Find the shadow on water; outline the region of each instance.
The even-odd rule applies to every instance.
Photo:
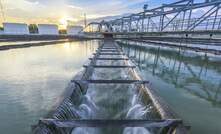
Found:
[[[184,49],[164,47],[158,46],[152,46],[146,45],[142,43],[136,42],[136,43],[128,41],[119,41],[118,43],[120,44],[126,54],[135,60],[141,71],[144,78],[150,80],[155,88],[159,93],[161,95],[166,98],[167,101],[172,104],[173,109],[183,118],[188,121],[193,128],[193,133],[221,132],[220,127],[216,128],[220,125],[213,125],[207,124],[210,122],[215,124],[219,122],[217,118],[219,118],[221,114],[221,61],[219,56],[211,56],[205,53],[204,54],[192,53],[189,51]],[[191,102],[188,105],[188,110],[183,109],[181,106],[184,106],[187,102]],[[204,120],[206,121],[204,123],[200,122]],[[203,104],[204,108],[200,107]],[[173,94],[178,96],[176,98]],[[161,85],[169,85],[167,86],[163,86]],[[192,113],[188,112],[191,111]],[[202,131],[207,130],[204,132]]]

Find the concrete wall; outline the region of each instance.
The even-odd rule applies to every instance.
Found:
[[[68,26],[67,29],[67,34],[70,35],[79,35],[79,32],[83,30],[83,27],[81,26]]]
[[[38,31],[40,35],[58,35],[59,34],[58,27],[57,25],[51,24],[38,24]]]
[[[25,35],[29,34],[29,32],[28,25],[23,23],[6,23],[8,22],[4,23],[3,22],[4,34],[13,35]]]

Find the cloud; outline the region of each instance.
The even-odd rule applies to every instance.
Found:
[[[23,0],[31,3],[45,4],[53,4],[55,2],[60,1],[58,0]]]
[[[16,0],[16,2],[13,1],[15,0],[3,0],[6,4],[5,3],[6,10],[6,14],[8,18],[20,18],[24,20],[24,22],[27,21],[27,23],[31,20],[40,20],[35,22],[38,23],[44,19],[51,20],[51,21],[59,23],[59,19],[64,18],[62,17],[66,16],[70,18],[77,19],[79,20],[84,19],[83,14],[86,13],[88,17],[89,18],[93,19],[108,16],[118,16],[127,13],[135,13],[141,11],[142,9],[143,4],[147,2],[153,2],[156,0]],[[15,9],[13,10],[7,10],[9,7]]]
[[[84,8],[87,13],[87,14],[91,14],[112,15],[118,15],[124,13],[130,12],[136,8],[137,9],[142,9],[142,6],[138,7],[139,4],[140,6],[142,2],[143,3],[147,0],[129,0],[131,1],[125,0],[111,0],[107,1],[101,0],[67,0],[67,4],[76,6]],[[135,6],[133,5],[137,5],[136,7],[132,9],[131,7]]]
[[[76,6],[72,5],[67,5],[67,7],[74,9],[83,10],[83,8],[81,7]]]

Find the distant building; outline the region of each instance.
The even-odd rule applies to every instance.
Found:
[[[5,22],[4,24],[3,22],[4,34],[15,35],[25,35],[29,34],[29,32],[28,25],[24,23],[11,23]]]
[[[80,31],[84,30],[83,29],[83,27],[81,26],[68,26],[67,29],[67,34],[70,35],[78,35]]]
[[[40,35],[58,35],[59,34],[58,27],[57,25],[51,24],[38,24],[38,31]]]

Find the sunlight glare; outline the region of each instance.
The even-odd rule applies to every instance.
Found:
[[[65,28],[69,25],[73,25],[73,23],[78,21],[78,19],[74,19],[70,17],[66,16],[63,16],[59,21],[59,22],[61,26],[61,27]]]

